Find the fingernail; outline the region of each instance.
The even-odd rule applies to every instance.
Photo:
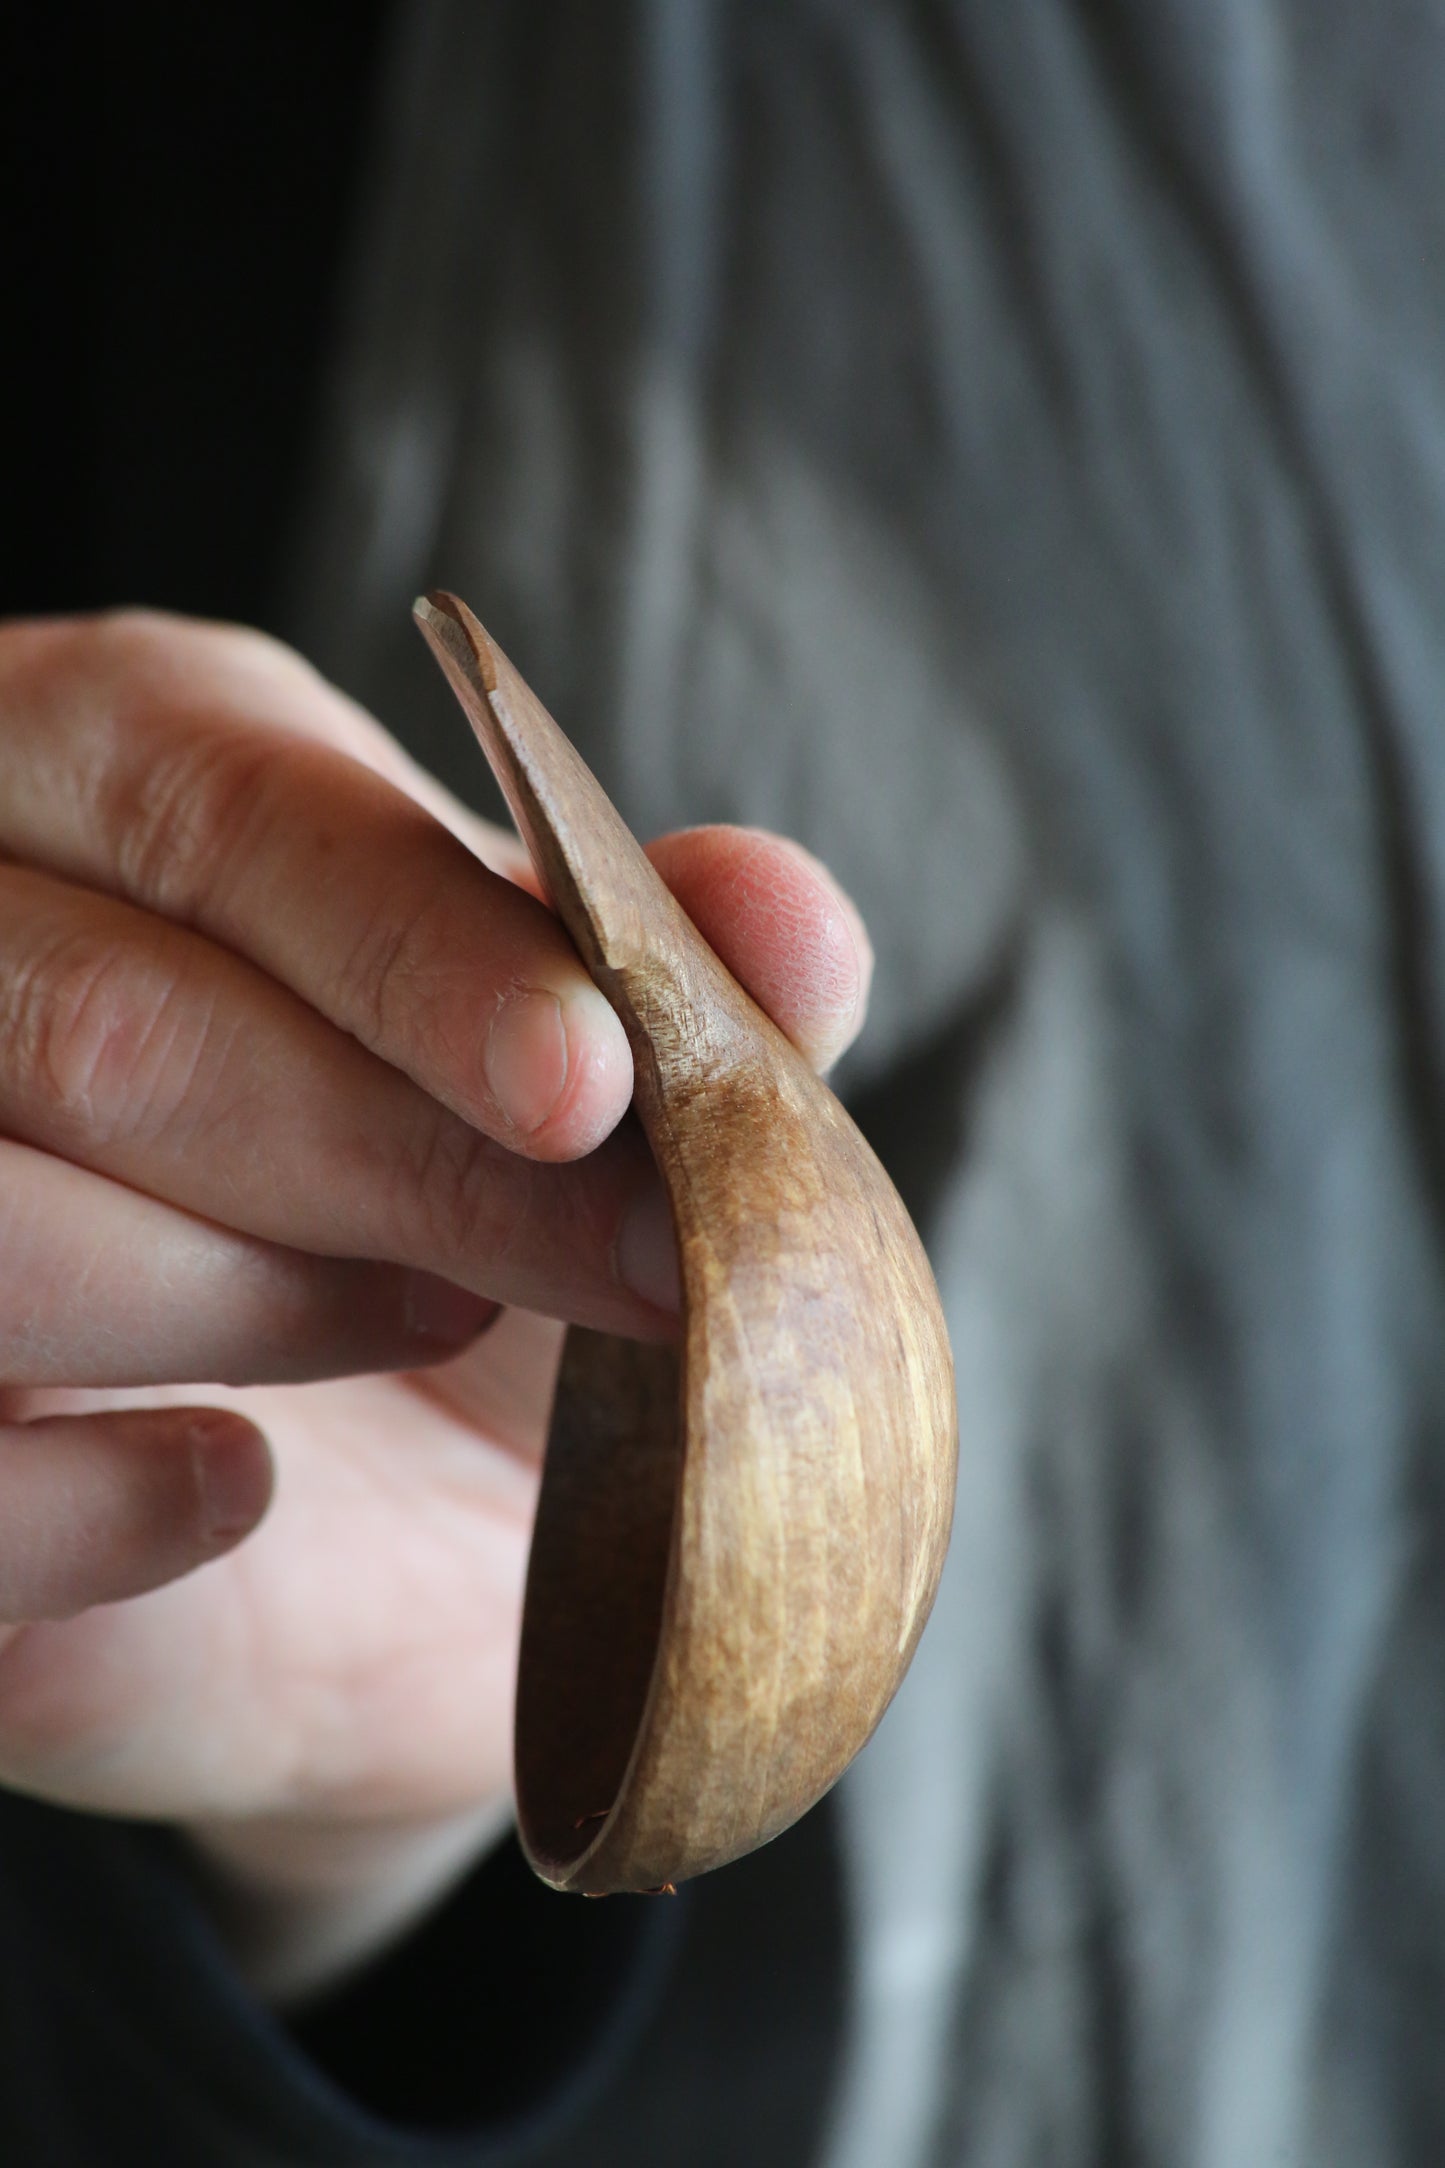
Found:
[[[568,1077],[568,1043],[559,1000],[552,994],[533,990],[508,996],[493,1015],[483,1056],[486,1082],[505,1120],[521,1134],[527,1137],[543,1126],[561,1100]]]
[[[405,1300],[406,1327],[412,1336],[425,1342],[458,1348],[470,1343],[499,1316],[501,1305],[432,1274],[418,1271],[409,1275]]]
[[[232,1543],[248,1532],[260,1521],[269,1503],[274,1482],[270,1453],[250,1424],[234,1417],[220,1414],[198,1418],[190,1427],[189,1443],[201,1509],[202,1527],[207,1543],[216,1546]]]
[[[614,1252],[618,1276],[624,1286],[661,1310],[674,1314],[680,1309],[681,1291],[677,1246],[669,1205],[659,1183],[650,1184],[631,1204],[622,1220]]]

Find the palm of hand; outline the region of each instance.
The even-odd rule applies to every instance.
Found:
[[[522,1312],[509,1312],[470,1352],[437,1372],[206,1394],[250,1415],[270,1436],[279,1475],[271,1513],[248,1543],[180,1580],[123,1604],[99,1606],[73,1619],[5,1629],[0,1644],[0,1779],[76,1806],[202,1824],[214,1817],[423,1824],[466,1813],[506,1793],[517,1632],[537,1472],[562,1328]],[[18,1416],[128,1404],[165,1397],[147,1394],[28,1394]]]

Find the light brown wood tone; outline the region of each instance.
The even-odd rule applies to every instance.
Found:
[[[727,972],[675,902],[591,773],[464,604],[438,593],[417,604],[418,619],[476,731],[555,909],[630,1036],[636,1107],[671,1201],[681,1260],[684,1310],[678,1347],[645,1346],[573,1328],[566,1340],[529,1568],[518,1679],[516,1770],[521,1839],[536,1871],[555,1887],[590,1892],[655,1889],[728,1862],[780,1833],[827,1791],[872,1732],[905,1672],[934,1597],[949,1534],[958,1450],[952,1367],[937,1291],[921,1243],[890,1181],[838,1101]]]

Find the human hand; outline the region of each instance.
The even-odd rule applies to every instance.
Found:
[[[0,1226],[0,1526],[0,1778],[70,1804],[171,1819],[192,1830],[238,1907],[234,1934],[260,1985],[294,1993],[376,1944],[474,1850],[507,1787],[512,1667],[535,1473],[560,1335],[536,1310],[645,1334],[667,1330],[667,1236],[640,1141],[615,1129],[631,1088],[625,1039],[542,904],[477,861],[526,877],[514,844],[447,801],[374,725],[283,649],[236,631],[130,617],[0,633]],[[866,993],[866,941],[827,878],[790,845],[716,829],[667,839],[653,856],[709,939],[800,1046],[821,1062],[852,1034]],[[291,1381],[433,1360],[478,1330],[496,1302],[525,1305],[446,1370],[318,1386]],[[527,1011],[519,1037],[487,1071],[485,1028],[522,987],[547,989],[556,1007]],[[253,1541],[191,1580],[172,1579],[242,1535],[265,1505],[270,1464],[256,1424],[268,1435],[279,1476],[275,1508]],[[229,1379],[203,1423],[178,1406],[187,1383]],[[208,1523],[197,1473],[210,1460],[225,1479]]]

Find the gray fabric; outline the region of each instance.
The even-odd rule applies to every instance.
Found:
[[[639,829],[721,817],[794,831],[830,860],[861,901],[881,951],[875,1018],[844,1082],[875,1107],[883,1149],[915,1170],[957,1346],[964,1453],[957,1540],[938,1614],[905,1692],[845,1787],[856,1933],[855,2038],[829,2168],[1422,2163],[1444,2158],[1441,1688],[1441,899],[1445,828],[1445,7],[1408,0],[1013,0],[934,5],[422,0],[389,77],[371,208],[296,596],[301,643],[454,779],[476,774],[404,614],[413,590],[438,581],[465,592],[569,726]]]

